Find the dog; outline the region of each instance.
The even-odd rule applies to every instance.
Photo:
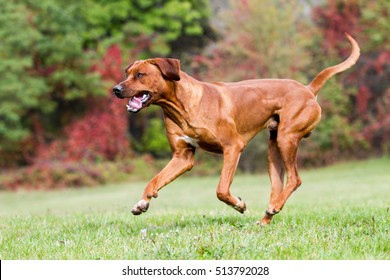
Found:
[[[358,44],[350,35],[346,34],[352,48],[350,56],[342,63],[322,70],[307,86],[294,80],[286,79],[259,79],[247,80],[234,83],[209,83],[199,81],[180,70],[180,61],[172,58],[158,58],[136,61],[125,69],[126,79],[113,87],[113,93],[119,98],[128,98],[127,111],[135,113],[153,104],[162,108],[167,137],[172,151],[172,158],[162,171],[152,178],[145,188],[142,198],[132,209],[133,215],[139,215],[148,210],[152,198],[157,198],[159,190],[193,167],[195,149],[200,148],[213,153],[223,154],[223,165],[216,193],[217,198],[241,213],[246,210],[246,204],[241,198],[230,193],[230,187],[242,152],[250,140],[261,130],[268,129],[270,133],[268,152],[268,170],[271,183],[271,190],[269,204],[264,216],[257,223],[263,225],[269,224],[275,214],[279,213],[290,196],[302,183],[297,170],[297,149],[302,138],[308,137],[321,119],[321,109],[316,99],[319,91],[329,78],[338,73],[346,70],[355,64],[361,54]],[[287,181],[284,185],[285,172]]]

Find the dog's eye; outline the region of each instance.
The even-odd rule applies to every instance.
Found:
[[[146,74],[142,73],[137,73],[136,76],[137,78],[141,78]]]

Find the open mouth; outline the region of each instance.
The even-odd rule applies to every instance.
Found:
[[[128,112],[132,112],[135,113],[139,111],[146,106],[143,106],[150,100],[151,96],[148,92],[142,92],[134,96],[130,99],[128,104],[126,105],[127,109]]]

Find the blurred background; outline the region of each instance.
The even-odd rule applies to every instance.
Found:
[[[323,110],[322,121],[309,139],[303,140],[299,153],[299,165],[306,168],[323,166],[339,161],[365,159],[390,154],[390,0],[303,0],[299,1],[277,0],[238,0],[234,1],[212,0],[40,0],[0,0],[0,190],[35,189],[50,189],[104,184],[126,180],[144,180],[149,178],[170,159],[170,151],[162,122],[162,113],[159,107],[153,106],[137,114],[127,114],[124,100],[119,100],[112,95],[111,88],[124,78],[124,68],[134,60],[155,57],[172,57],[180,59],[182,69],[196,78],[206,81],[234,81],[256,78],[291,78],[307,84],[320,70],[343,61],[350,54],[350,47],[343,33],[348,32],[359,42],[362,54],[357,64],[351,69],[331,79],[319,93],[319,102]],[[254,139],[241,157],[239,172],[266,172],[267,144],[268,132],[262,132]],[[197,165],[191,173],[195,176],[217,174],[220,170],[222,158],[199,151],[197,155]]]

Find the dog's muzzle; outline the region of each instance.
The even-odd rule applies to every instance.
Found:
[[[145,107],[151,98],[151,96],[150,92],[146,91],[142,91],[138,93],[131,97],[127,105],[126,106],[128,112],[136,113]],[[119,84],[112,88],[113,93],[119,98],[120,98],[122,99],[126,97],[123,95],[124,89],[120,84]]]
[[[122,95],[123,88],[122,86],[118,84],[117,86],[116,84],[115,88],[114,86],[112,90],[115,95],[119,98],[125,98]]]

